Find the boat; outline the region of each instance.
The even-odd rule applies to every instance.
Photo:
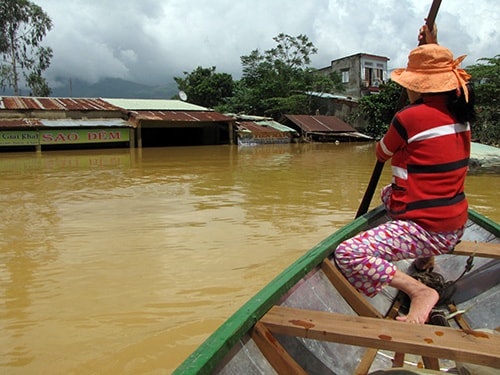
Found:
[[[368,298],[356,291],[341,274],[331,257],[339,242],[390,219],[381,205],[358,217],[311,249],[281,273],[230,317],[175,370],[174,374],[423,374],[433,373],[491,374],[500,372],[500,268],[500,225],[470,209],[464,236],[452,253],[436,257],[433,269],[425,272],[436,284],[441,297],[427,324],[412,324],[395,320],[396,315],[407,312],[409,301],[403,293],[391,287],[387,287],[374,297]],[[416,270],[410,260],[402,260],[397,263],[398,268],[411,274]]]

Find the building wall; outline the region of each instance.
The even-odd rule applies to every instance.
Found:
[[[385,57],[360,53],[354,55],[331,61],[330,71],[336,71],[340,74],[346,90],[343,94],[350,97],[357,98],[377,92],[380,84],[386,82],[388,77],[387,72],[387,62],[389,59]]]
[[[366,121],[363,117],[359,116],[354,116],[358,110],[358,103],[355,101],[342,100],[338,99],[322,98],[314,98],[314,104],[317,110],[318,114],[337,117],[344,121],[353,127],[357,130],[362,132],[366,127]]]
[[[347,96],[354,97],[360,97],[360,87],[361,83],[360,78],[360,55],[356,55],[347,57],[331,61],[331,70],[336,71],[340,74],[346,90],[343,94]]]

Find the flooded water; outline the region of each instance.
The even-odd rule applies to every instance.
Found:
[[[301,255],[354,217],[375,164],[373,144],[317,144],[246,147],[218,146],[132,150],[98,150],[0,154],[0,374],[169,374],[212,332],[255,293]],[[467,191],[471,206],[496,221],[500,221],[500,176],[496,174],[478,174],[467,177]],[[390,180],[387,166],[381,178],[380,187]],[[375,198],[371,206],[379,205]]]

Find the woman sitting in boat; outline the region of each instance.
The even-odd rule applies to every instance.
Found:
[[[412,301],[408,314],[396,319],[413,323],[425,323],[432,309],[439,299],[438,293],[395,267],[392,262],[404,259],[417,259],[414,264],[418,268],[418,262],[430,257],[451,252],[460,239],[467,216],[468,205],[464,192],[464,184],[470,152],[470,122],[474,120],[473,93],[467,83],[471,76],[458,67],[465,55],[455,60],[450,50],[437,44],[436,36],[425,26],[420,30],[419,39],[425,38],[428,44],[421,45],[410,52],[407,67],[392,72],[391,79],[406,88],[411,104],[397,113],[393,119],[387,132],[376,147],[376,157],[382,163],[392,158],[392,184],[383,189],[382,200],[392,220],[347,240],[338,246],[335,253],[336,263],[344,275],[357,290],[368,296],[374,296],[387,285],[397,288],[407,294]]]

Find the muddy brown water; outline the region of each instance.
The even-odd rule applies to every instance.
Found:
[[[244,147],[231,146],[67,151],[0,153],[0,374],[163,374],[172,372],[200,343],[255,293],[306,251],[353,218],[368,183],[374,164],[374,144],[317,144]],[[500,221],[499,175],[494,173],[468,175],[467,190],[470,206],[496,221]],[[378,188],[391,180],[386,166]]]

